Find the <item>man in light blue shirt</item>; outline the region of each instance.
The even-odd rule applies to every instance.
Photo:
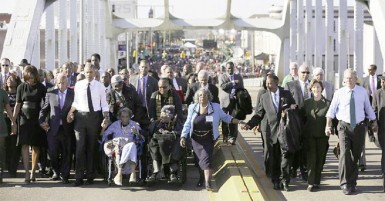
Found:
[[[356,191],[356,181],[358,177],[358,160],[362,151],[363,144],[365,140],[366,125],[365,118],[370,119],[370,125],[375,132],[377,128],[376,116],[371,106],[367,92],[363,87],[356,85],[357,79],[356,72],[349,68],[344,71],[344,82],[345,86],[336,91],[333,98],[329,109],[326,115],[327,119],[327,123],[325,133],[327,135],[333,134],[332,123],[332,119],[337,118],[339,122],[337,129],[338,131],[340,148],[339,167],[339,175],[341,188],[344,194],[348,195]]]

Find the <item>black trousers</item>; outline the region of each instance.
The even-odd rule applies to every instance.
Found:
[[[282,182],[288,184],[290,183],[290,169],[292,161],[293,155],[289,153],[283,154],[280,145],[278,141],[277,143],[273,144],[269,143],[265,144],[267,148],[265,156],[265,165],[267,165],[268,166],[264,168],[271,170],[269,171],[273,183]]]
[[[6,167],[11,175],[15,175],[17,171],[21,153],[21,146],[18,146],[17,144],[18,136],[16,135],[9,135],[6,137],[5,144],[5,151],[6,163]],[[5,118],[6,120],[7,125],[8,129],[8,133],[11,133],[11,121],[8,119],[10,118]]]
[[[321,176],[321,174],[323,167],[325,159],[327,153],[328,143],[329,138],[327,137],[322,137],[318,138],[312,137],[310,137],[305,140],[306,144],[305,143],[305,148],[307,155],[308,180],[308,185],[320,184]]]
[[[340,151],[339,164],[339,171],[340,185],[348,185],[349,187],[354,186],[358,183],[356,183],[358,176],[358,161],[360,157],[362,150],[363,144],[365,140],[365,136],[366,124],[362,122],[356,125],[356,126],[353,130],[349,124],[340,120],[337,127],[339,136]]]
[[[48,147],[48,151],[51,161],[51,163],[53,170],[63,178],[68,179],[70,175],[71,157],[71,134],[69,134],[65,133],[63,128],[64,127],[60,126],[57,135],[47,135]]]
[[[75,118],[75,127],[76,149],[76,157],[75,178],[78,180],[83,179],[84,175],[84,171],[86,170],[86,179],[95,179],[95,158],[97,158],[98,151],[97,140],[101,130],[101,124],[103,116],[101,112],[88,112],[84,113],[80,112],[77,112]]]
[[[237,138],[238,132],[238,125],[236,124],[229,124],[222,121],[222,132],[224,137],[235,138]],[[236,101],[235,99],[230,99],[230,103],[229,103],[228,107],[224,108],[221,109],[226,113],[230,114],[230,115],[234,116],[234,112]]]

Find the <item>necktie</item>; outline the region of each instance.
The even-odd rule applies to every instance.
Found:
[[[372,80],[371,89],[371,96],[373,96],[376,89],[375,85],[375,81],[374,76],[372,76]]]
[[[59,101],[60,109],[62,109],[64,104],[64,93],[60,92],[59,91],[59,96],[60,100]]]
[[[354,129],[356,125],[356,120],[355,105],[354,92],[352,89],[351,93],[350,104],[350,122],[351,128],[353,128]]]
[[[274,104],[276,112],[278,112],[278,105],[279,103],[278,98],[278,94],[276,93],[274,93]]]
[[[90,83],[88,83],[87,92],[87,96],[88,102],[89,112],[94,112],[94,110],[92,100],[91,94]]]
[[[308,89],[307,85],[308,86],[307,82],[305,82],[304,85],[304,99],[307,99],[309,96]]]

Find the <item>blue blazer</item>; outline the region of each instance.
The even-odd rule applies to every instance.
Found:
[[[233,118],[232,116],[225,113],[223,111],[218,103],[209,102],[208,111],[208,115],[212,116],[213,118],[213,123],[212,121],[213,129],[213,139],[216,140],[219,136],[219,126],[220,120],[221,120],[227,123],[230,123]],[[195,119],[199,112],[200,108],[199,103],[196,103],[189,105],[187,118],[184,124],[181,136],[186,138],[191,137],[194,128],[193,127],[193,123]]]

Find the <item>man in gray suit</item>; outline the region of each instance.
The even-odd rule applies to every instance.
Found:
[[[269,75],[266,81],[267,89],[266,93],[262,94],[256,110],[255,114],[251,119],[242,129],[251,129],[261,122],[261,128],[264,141],[264,161],[266,172],[271,177],[275,191],[283,188],[285,191],[289,191],[290,175],[290,165],[292,158],[292,153],[283,154],[278,139],[279,128],[282,112],[286,109],[295,107],[295,102],[290,92],[278,86],[279,80],[277,76]]]
[[[374,64],[373,64],[368,67],[368,71],[369,75],[363,79],[362,84],[362,88],[363,86],[366,90],[369,96],[369,100],[371,104],[373,99],[373,98],[376,91],[381,88],[381,80],[376,74],[377,66]],[[361,171],[365,171],[366,169],[366,157],[365,148],[366,146],[364,141],[362,152],[359,161],[359,167]],[[368,129],[368,134],[370,139],[373,139],[373,131],[372,133],[370,129]]]
[[[2,58],[0,61],[0,66],[1,70],[0,77],[0,88],[4,89],[6,84],[6,81],[10,74],[9,75],[10,64],[10,60],[7,58]]]
[[[385,193],[385,73],[383,76],[379,77],[381,81],[381,88],[377,90],[374,94],[372,101],[372,107],[373,107],[376,114],[378,125],[378,136],[378,140],[381,147],[382,152],[381,163],[381,170],[383,182],[383,190]]]
[[[235,95],[237,89],[244,88],[243,81],[242,77],[238,74],[234,74],[234,63],[229,61],[226,65],[226,73],[221,74],[219,77],[219,95],[220,103],[221,107],[225,113],[229,113],[231,115],[235,115],[233,114],[235,107],[236,103],[236,99]],[[222,128],[223,136],[226,142],[229,137],[229,143],[234,145],[237,137],[238,132],[238,128],[236,124],[229,124],[222,122]]]
[[[139,75],[130,77],[130,83],[136,88],[141,101],[142,101],[143,107],[147,114],[150,106],[150,99],[153,92],[158,91],[158,81],[154,78],[148,75],[149,67],[149,65],[146,60],[141,60],[139,66]]]
[[[57,88],[51,88],[51,91],[48,91],[46,95],[45,102],[40,112],[39,119],[40,126],[47,132],[47,137],[49,154],[54,173],[52,177],[53,180],[58,180],[60,175],[63,183],[67,184],[69,181],[71,161],[71,141],[74,134],[74,128],[73,123],[69,123],[66,121],[67,115],[70,109],[74,99],[74,91],[68,88],[68,80],[66,75],[60,73],[56,80],[56,84]],[[49,115],[48,122],[46,120]]]
[[[291,93],[299,109],[303,108],[304,102],[305,100],[311,97],[311,93],[309,87],[310,81],[308,80],[310,72],[308,66],[304,65],[301,65],[298,70],[299,74],[298,79],[287,83],[285,87],[285,90],[289,90]],[[295,154],[293,163],[292,172],[291,172],[293,177],[297,177],[297,171],[298,167],[300,168],[302,179],[307,182],[307,176],[308,176],[306,168],[306,154],[304,151],[300,150]]]
[[[198,74],[198,80],[199,82],[191,84],[187,91],[186,95],[185,102],[188,106],[190,104],[193,102],[193,98],[196,91],[201,88],[207,88],[211,93],[213,97],[213,98],[212,102],[219,103],[218,93],[218,88],[214,85],[210,83],[208,83],[209,77],[208,72],[205,70],[201,70]]]
[[[313,69],[313,79],[315,79],[323,83],[324,91],[323,89],[322,94],[327,100],[331,101],[334,93],[334,86],[330,83],[324,80],[324,71],[321,67],[317,67]]]

